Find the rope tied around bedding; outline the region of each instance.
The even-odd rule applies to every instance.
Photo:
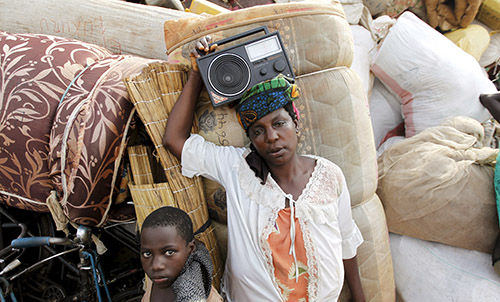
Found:
[[[59,202],[57,197],[57,193],[55,190],[51,190],[50,194],[49,195],[46,200],[47,207],[48,207],[54,222],[55,222],[56,228],[59,231],[63,231],[66,235],[70,234],[67,226],[69,222],[69,220],[64,213],[62,208]]]

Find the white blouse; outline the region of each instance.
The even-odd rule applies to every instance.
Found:
[[[273,302],[284,301],[275,279],[271,250],[267,241],[280,210],[285,208],[286,197],[290,200],[290,205],[295,205],[295,216],[299,222],[303,235],[309,270],[308,291],[309,301],[337,301],[343,284],[344,274],[342,259],[349,259],[355,256],[357,248],[364,240],[352,217],[350,199],[344,175],[338,166],[324,158],[312,156],[316,161],[316,166],[304,190],[298,199],[294,201],[291,194],[285,194],[270,174],[263,186],[245,160],[250,150],[246,148],[222,147],[206,141],[200,136],[193,134],[184,144],[181,159],[183,175],[190,177],[200,175],[220,183],[226,190],[227,204],[228,250],[222,290],[230,301],[238,302],[263,301]]]

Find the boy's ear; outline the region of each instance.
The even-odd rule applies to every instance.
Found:
[[[196,247],[195,243],[195,239],[194,239],[188,243],[188,248],[190,253],[193,253],[191,252],[195,251]]]

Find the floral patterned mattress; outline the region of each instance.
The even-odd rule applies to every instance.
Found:
[[[0,31],[0,197],[3,203],[13,207],[42,212],[49,211],[46,201],[51,194],[56,197],[66,216],[73,222],[94,226],[103,224],[117,192],[117,186],[120,182],[120,162],[125,143],[126,132],[132,116],[133,107],[129,101],[123,79],[138,73],[153,60],[131,56],[115,55],[102,47],[74,40],[45,35],[25,34],[11,34]]]

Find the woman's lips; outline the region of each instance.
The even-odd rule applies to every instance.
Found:
[[[272,148],[268,154],[273,157],[278,157],[282,155],[285,151],[285,149],[283,148],[274,148],[273,150]]]

